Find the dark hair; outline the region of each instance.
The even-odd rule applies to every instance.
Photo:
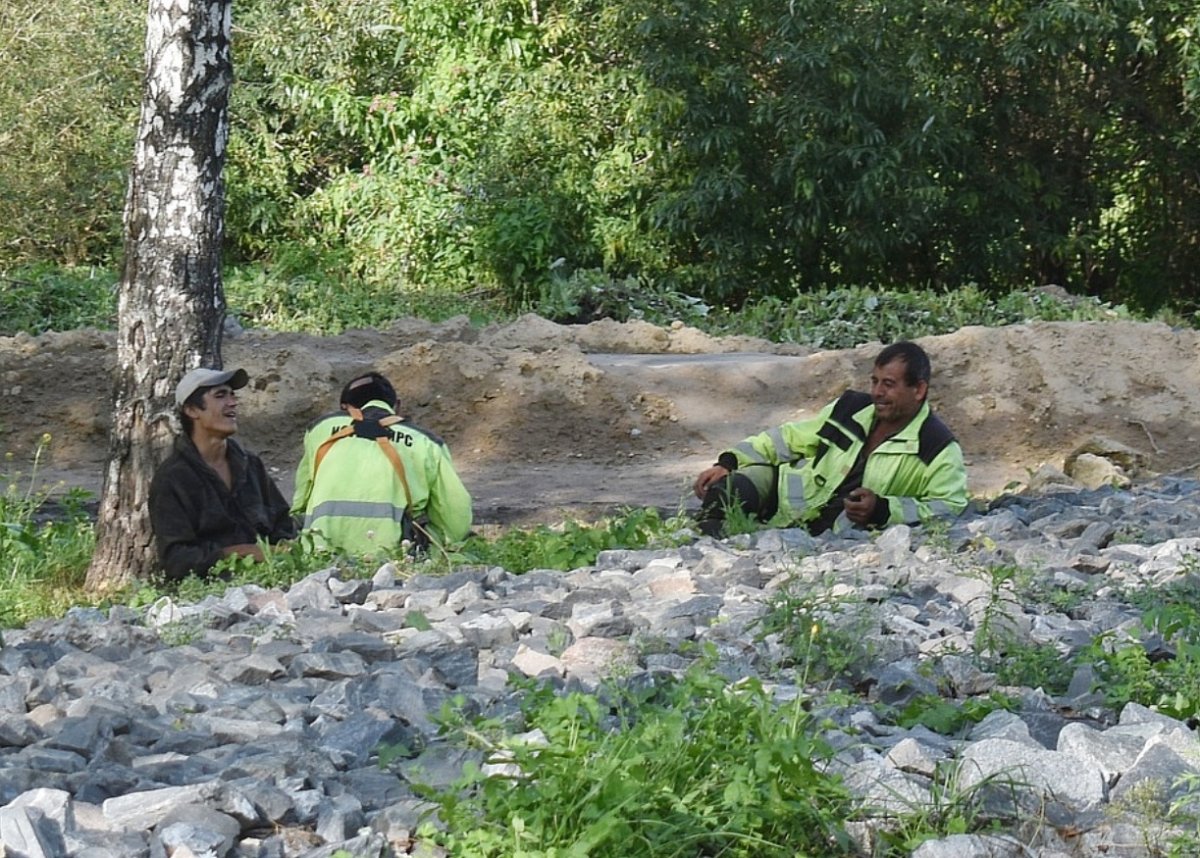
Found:
[[[179,417],[183,434],[190,437],[194,423],[191,417],[186,414],[186,407],[191,406],[203,410],[204,406],[203,400],[205,395],[214,388],[211,386],[207,387],[201,387],[192,392],[185,401],[179,408]]]
[[[346,384],[342,391],[340,401],[341,405],[348,405],[361,408],[373,400],[381,400],[391,407],[396,407],[397,397],[393,386],[388,379],[378,372],[372,371],[357,377]]]
[[[884,348],[877,357],[874,363],[875,367],[882,367],[896,360],[902,360],[905,365],[905,381],[908,386],[912,387],[923,381],[928,384],[931,378],[931,364],[928,356],[922,348],[913,342],[901,341],[892,344]]]

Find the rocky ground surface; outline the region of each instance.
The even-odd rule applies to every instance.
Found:
[[[781,702],[805,695],[830,721],[824,736],[838,753],[826,766],[850,786],[863,813],[850,829],[864,856],[901,814],[936,814],[947,794],[973,795],[986,832],[930,840],[915,851],[916,858],[1109,858],[1159,855],[1198,827],[1167,821],[1170,805],[1189,798],[1187,778],[1200,775],[1200,743],[1192,726],[1135,704],[1110,708],[1082,669],[1065,694],[1001,685],[982,657],[1001,639],[1046,648],[1066,660],[1100,636],[1140,641],[1159,659],[1173,657],[1171,642],[1142,635],[1132,591],[1195,582],[1200,537],[1200,482],[1167,477],[1126,489],[1044,489],[976,506],[948,530],[895,527],[875,536],[813,538],[801,530],[767,530],[722,541],[701,538],[673,548],[604,552],[595,565],[567,573],[476,568],[406,578],[387,565],[367,580],[345,580],[329,569],[282,591],[243,586],[194,606],[162,601],[149,609],[76,610],[67,618],[7,632],[0,656],[0,838],[8,856],[102,858],[225,856],[263,858],[440,854],[415,834],[427,805],[414,794],[413,783],[447,784],[480,753],[440,735],[433,722],[443,703],[506,719],[520,731],[512,676],[536,677],[562,688],[595,689],[603,680],[654,685],[680,674],[711,643],[719,672],[733,680],[758,676]],[[778,634],[763,636],[757,623],[784,597],[811,606],[819,641],[853,641],[860,653],[831,683],[864,695],[861,704],[828,706]],[[964,704],[1001,691],[1019,704],[950,735],[896,725],[893,713],[924,694]],[[381,760],[381,750],[404,746],[409,752]]]

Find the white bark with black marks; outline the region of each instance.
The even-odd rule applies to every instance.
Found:
[[[210,0],[207,4],[185,0],[150,0],[147,18],[144,91],[125,208],[125,257],[118,304],[118,364],[113,393],[114,420],[97,529],[97,548],[86,580],[89,590],[111,590],[148,575],[156,564],[147,500],[151,476],[168,451],[175,423],[174,387],[183,373],[199,365],[221,366],[221,335],[225,306],[220,270],[223,229],[223,168],[229,131],[227,106],[232,77],[230,46],[232,0]]]

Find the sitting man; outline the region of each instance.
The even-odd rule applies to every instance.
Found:
[[[237,391],[248,383],[248,374],[242,369],[226,371],[198,367],[185,375],[175,390],[183,432],[175,439],[173,452],[155,472],[149,492],[149,510],[160,562],[169,579],[178,580],[189,574],[205,575],[223,556],[239,555],[264,560],[260,540],[273,544],[296,536],[296,525],[290,515],[287,502],[258,457],[242,448],[232,437],[237,431]]]
[[[832,528],[836,534],[850,528],[922,522],[934,517],[957,517],[967,506],[966,475],[961,448],[950,430],[932,413],[926,400],[932,370],[927,354],[913,342],[899,342],[884,348],[875,360],[869,394],[849,390],[811,419],[791,422],[749,438],[719,455],[717,463],[701,472],[692,487],[703,503],[698,517],[703,534],[719,536],[728,510],[736,507],[758,520],[805,525],[814,535]]]
[[[405,421],[396,414],[397,397],[391,382],[376,371],[352,379],[341,392],[341,410],[319,418],[305,433],[303,457],[297,469],[292,510],[303,517],[303,527],[314,534],[317,544],[353,554],[388,554],[398,551],[403,540],[419,550],[433,541],[440,543],[460,541],[468,535],[472,522],[472,499],[456,473],[449,450],[440,438]]]

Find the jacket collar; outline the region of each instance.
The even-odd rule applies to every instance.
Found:
[[[919,410],[906,426],[891,436],[886,443],[904,442],[914,444],[918,443],[920,428],[932,412],[927,398]],[[869,434],[875,418],[875,406],[870,404],[855,414],[854,419],[863,428],[864,432]]]
[[[365,413],[368,409],[377,410],[381,410],[391,414],[396,413],[394,409],[381,400],[371,400],[364,405],[362,409]]]
[[[189,436],[185,434],[181,434],[175,437],[174,450],[194,468],[203,473],[212,474],[215,479],[215,474],[202,457]],[[229,461],[234,484],[238,483],[245,472],[247,456],[244,450],[234,438],[230,437],[226,441],[227,456]]]

